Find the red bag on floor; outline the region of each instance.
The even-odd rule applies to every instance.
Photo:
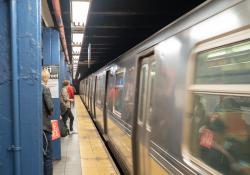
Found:
[[[58,120],[51,120],[52,128],[52,141],[57,139],[60,138],[60,132],[58,122]]]

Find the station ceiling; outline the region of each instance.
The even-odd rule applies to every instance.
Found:
[[[187,1],[179,0],[91,0],[87,21],[85,26],[83,44],[82,44],[76,77],[77,79],[80,72],[79,80],[85,77],[89,74],[97,70],[126,51],[138,44],[150,36],[186,13],[190,11],[207,0],[185,0]],[[72,54],[71,39],[71,25],[70,4],[71,0],[61,0],[61,6],[66,37],[69,53]],[[88,55],[88,48],[89,42],[91,45],[91,57],[92,61],[89,69],[87,63]],[[48,0],[50,6],[52,0]],[[72,59],[73,54],[69,56]]]
[[[92,0],[89,11],[84,33],[84,40],[82,45],[78,67],[78,72],[81,73],[81,77],[84,77],[106,64],[137,44],[144,40],[162,28],[196,7],[206,0],[190,0],[186,1],[180,0],[104,0]],[[87,66],[88,48],[88,44],[91,43],[91,58],[93,61],[89,70]]]

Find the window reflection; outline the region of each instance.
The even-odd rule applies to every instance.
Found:
[[[139,108],[138,112],[139,110],[138,116],[139,114],[138,120],[141,125],[143,122],[143,117],[145,114],[144,115],[146,103],[146,91],[147,79],[148,65],[146,64],[142,66],[140,76],[140,80],[139,101]]]
[[[151,132],[151,128],[152,116],[152,110],[153,108],[152,103],[153,99],[152,101],[153,98],[154,86],[156,71],[156,65],[154,61],[151,65],[150,73],[149,78],[149,100],[148,98],[149,104],[149,111],[147,120],[146,124],[147,130]]]
[[[123,98],[122,100],[123,95],[124,79],[124,72],[117,72],[116,75],[115,85],[114,94],[114,110],[113,112],[118,114],[121,115],[122,111],[122,104]]]
[[[192,122],[190,142],[191,154],[204,162],[208,165],[220,172],[226,174],[250,174],[250,98],[248,97],[225,96],[221,95],[215,95],[195,94],[194,99],[192,117]]]

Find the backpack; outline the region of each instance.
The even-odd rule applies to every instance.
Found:
[[[59,121],[59,125],[60,133],[61,137],[67,137],[65,136],[69,135],[69,130],[62,120]]]

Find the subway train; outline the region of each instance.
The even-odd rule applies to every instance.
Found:
[[[80,85],[80,96],[108,146],[125,174],[143,175],[188,174],[222,174],[243,175],[250,174],[250,12],[250,0],[212,0],[204,3],[129,50],[96,72],[81,80]]]

